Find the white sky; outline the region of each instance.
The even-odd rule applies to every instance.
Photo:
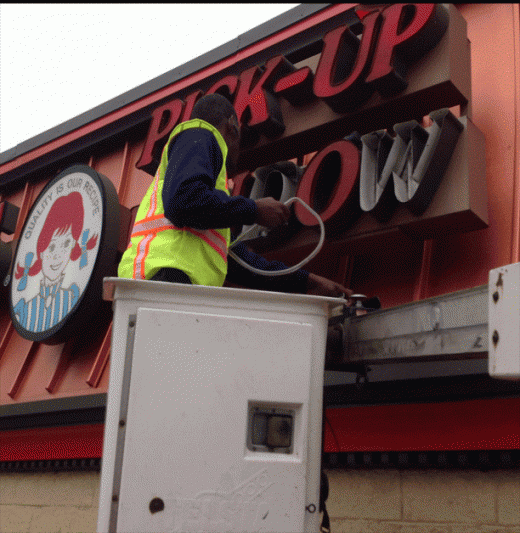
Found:
[[[113,98],[235,38],[239,35],[293,8],[299,4],[32,4],[0,4],[0,153]]]

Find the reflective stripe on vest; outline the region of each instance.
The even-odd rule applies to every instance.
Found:
[[[134,226],[131,238],[151,233],[155,234],[165,230],[170,229],[189,232],[203,240],[219,253],[223,260],[227,262],[227,246],[226,239],[219,233],[215,230],[211,229],[203,230],[199,230],[187,227],[179,228],[174,225],[165,217],[161,215],[156,215],[141,221]]]

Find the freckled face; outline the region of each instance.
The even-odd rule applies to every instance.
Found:
[[[65,269],[70,259],[70,256],[73,248],[76,243],[72,236],[70,229],[65,234],[58,236],[55,234],[59,231],[56,230],[47,248],[41,253],[42,265],[42,270],[45,277],[52,281],[56,281]]]

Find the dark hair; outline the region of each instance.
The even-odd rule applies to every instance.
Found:
[[[236,113],[233,106],[230,101],[223,96],[215,93],[203,96],[195,105],[191,114],[191,119],[202,119],[214,126],[217,127],[225,120],[234,115],[236,119]]]

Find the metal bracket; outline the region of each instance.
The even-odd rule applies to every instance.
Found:
[[[356,384],[366,380],[365,368],[369,365],[389,363],[468,359],[488,359],[490,376],[498,378],[520,379],[520,263],[509,264],[490,271],[488,284],[383,310],[376,310],[363,315],[345,311],[341,316],[332,318],[329,324],[342,331],[342,354],[334,354],[334,369],[358,372]]]
[[[363,316],[355,316],[345,317],[343,321],[343,360],[337,362],[341,365],[362,365],[425,360],[466,358],[470,357],[483,358],[487,357],[488,345],[488,286],[480,286],[475,288],[407,304],[384,310],[374,311]]]

